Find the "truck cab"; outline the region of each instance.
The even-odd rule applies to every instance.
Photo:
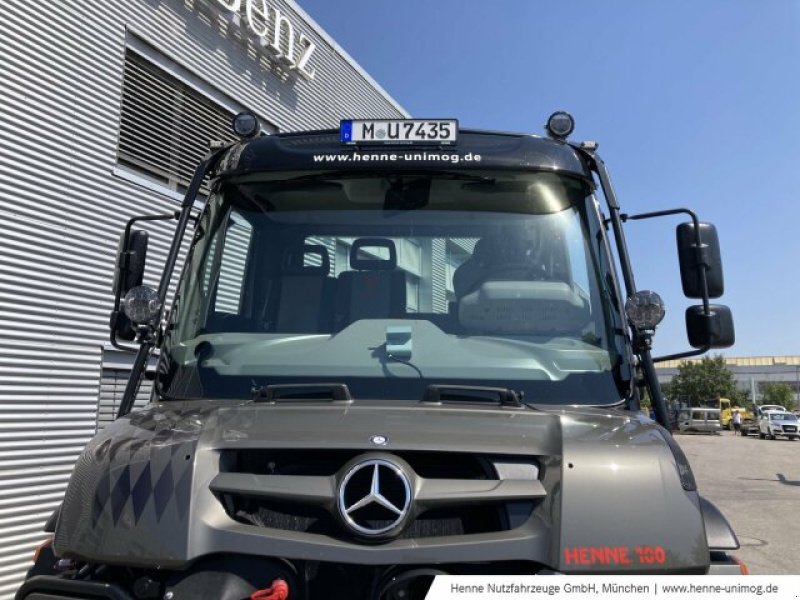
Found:
[[[667,417],[653,361],[691,355],[734,342],[729,309],[709,302],[723,292],[716,231],[685,208],[630,216],[622,213],[595,142],[571,143],[572,117],[560,111],[550,117],[546,136],[464,130],[453,120],[344,120],[339,129],[258,136],[256,117],[245,112],[233,122],[241,142],[216,149],[198,169],[179,212],[142,218],[178,221],[158,289],[142,285],[148,240],[130,222],[121,240],[111,326],[113,343],[138,353],[117,420],[92,439],[78,463],[53,528],[52,556],[59,558],[60,575],[43,565],[20,591],[19,600],[58,594],[71,598],[181,598],[200,593],[227,600],[286,589],[290,598],[421,598],[437,574],[662,573],[739,573],[736,536],[719,510],[699,495],[688,460],[665,428]],[[651,357],[651,341],[665,308],[656,293],[636,289],[623,231],[625,221],[688,214],[676,230],[684,293],[703,302],[686,311],[691,351],[666,357]],[[153,395],[146,409],[129,412],[146,365],[158,350]],[[176,294],[168,299],[169,283],[184,240],[189,245]],[[646,387],[661,426],[641,416],[638,403]],[[210,190],[200,215],[191,213],[203,184]]]

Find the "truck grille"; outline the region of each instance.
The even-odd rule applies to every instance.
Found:
[[[364,453],[362,450],[334,450],[328,451],[306,450],[281,450],[250,449],[246,450],[224,450],[221,456],[221,471],[226,472],[278,475],[311,476],[333,476],[342,469],[347,462]],[[464,453],[428,452],[396,452],[391,454],[402,459],[409,464],[418,476],[429,478],[486,479],[497,478],[491,460],[499,460]]]
[[[221,473],[210,486],[230,517],[239,522],[264,528],[324,535],[341,539],[351,538],[353,534],[343,524],[335,509],[336,477],[351,460],[361,455],[362,451],[280,451],[260,450],[223,450],[221,456]],[[437,452],[399,452],[384,455],[401,459],[414,471],[414,476],[436,488],[436,480],[447,480],[457,488],[463,485],[471,495],[467,498],[451,498],[446,495],[429,506],[419,508],[397,537],[401,539],[440,537],[511,530],[527,521],[536,505],[545,494],[539,480],[540,470],[537,461],[528,458]],[[327,482],[332,496],[326,500],[313,495],[296,498],[287,498],[294,486],[293,477],[298,477],[297,483]],[[490,491],[485,498],[472,492],[471,482],[478,482],[478,490],[485,488]],[[512,490],[497,495],[496,488]]]
[[[323,509],[314,508],[310,509],[295,506],[261,502],[232,499],[236,512],[232,516],[236,521],[265,528],[325,535],[337,538],[349,537],[347,533],[331,513]],[[401,539],[437,537],[508,530],[509,528],[503,521],[503,515],[499,507],[461,507],[448,511],[440,510],[423,513],[412,521],[397,538]],[[532,503],[527,510],[529,515],[533,507]]]

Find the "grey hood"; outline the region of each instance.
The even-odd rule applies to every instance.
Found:
[[[412,402],[300,403],[243,403],[200,401],[153,404],[108,426],[90,442],[77,463],[61,511],[54,543],[58,555],[92,561],[167,568],[179,567],[210,553],[232,553],[361,564],[412,564],[525,560],[562,572],[594,572],[703,571],[709,555],[698,494],[682,487],[674,457],[657,425],[622,412],[576,407],[506,408],[465,404],[426,405]],[[417,457],[477,456],[493,464],[499,476],[475,483],[447,479],[447,486],[425,485],[435,502],[508,501],[518,516],[501,531],[422,537],[397,536],[377,544],[356,539],[341,530],[331,534],[243,522],[225,498],[236,492],[291,501],[295,492],[321,509],[330,510],[341,479],[341,467],[330,475],[293,479],[288,475],[271,475],[257,457],[271,453],[324,456],[385,457],[413,471]],[[502,475],[500,465],[536,465],[530,482],[517,475]],[[230,457],[247,456],[258,472],[250,472]]]

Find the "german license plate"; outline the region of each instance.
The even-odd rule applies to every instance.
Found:
[[[458,122],[454,119],[430,120],[416,120],[341,120],[340,125],[340,134],[341,142],[347,144],[453,144],[457,141],[458,129]]]

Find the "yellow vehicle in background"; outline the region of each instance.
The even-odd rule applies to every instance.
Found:
[[[733,414],[739,412],[742,416],[742,433],[745,435],[758,432],[758,423],[757,418],[752,409],[740,406],[733,406],[733,402],[728,398],[710,398],[710,399],[692,403],[679,402],[674,410],[675,426],[680,430],[680,424],[681,416],[685,422],[690,410],[695,408],[706,409],[715,409],[719,411],[719,428],[729,430],[733,429]]]
[[[746,421],[755,421],[755,415],[752,410],[744,407],[732,406],[731,400],[726,398],[719,398],[720,408],[720,418],[722,427],[728,430],[733,428],[732,420],[734,412],[739,412],[742,417],[742,424]]]

